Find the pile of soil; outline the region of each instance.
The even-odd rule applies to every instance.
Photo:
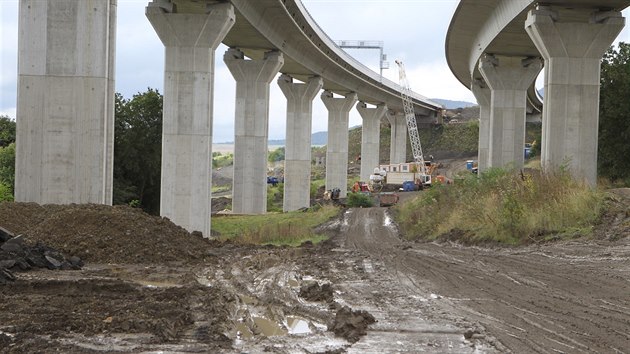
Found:
[[[77,256],[88,262],[101,263],[160,263],[164,262],[203,259],[213,244],[208,240],[192,235],[166,218],[152,216],[138,209],[127,206],[83,205],[39,205],[32,203],[0,203],[0,226],[17,234],[21,234],[29,244],[42,243],[71,255]]]
[[[376,322],[375,318],[369,313],[363,310],[358,310],[356,311],[344,305],[337,313],[333,325],[327,329],[334,332],[336,336],[342,337],[352,343],[357,342],[362,336],[366,335],[368,326]]]

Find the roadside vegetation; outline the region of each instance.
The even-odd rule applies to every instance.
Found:
[[[604,209],[605,193],[590,188],[573,180],[567,171],[559,171],[554,174],[543,175],[537,172],[525,175],[502,169],[492,169],[478,177],[472,174],[457,180],[456,185],[436,185],[424,193],[417,199],[396,208],[396,218],[407,238],[432,240],[453,238],[465,243],[496,242],[513,245],[590,235]]]
[[[235,243],[244,244],[281,245],[297,246],[308,241],[316,244],[328,238],[324,235],[315,233],[313,229],[317,226],[326,222],[335,217],[339,214],[339,209],[333,206],[314,207],[305,212],[298,211],[294,212],[262,215],[229,215],[212,217],[212,230],[217,233],[220,241],[230,240]]]

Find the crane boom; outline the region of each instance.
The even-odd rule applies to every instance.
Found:
[[[399,59],[395,61],[399,68],[399,80],[402,87],[401,95],[403,103],[403,107],[405,115],[414,161],[420,164],[420,171],[422,175],[426,175],[427,173],[423,156],[421,144],[419,136],[415,114],[412,101],[410,96],[411,90],[406,75],[404,65]]]

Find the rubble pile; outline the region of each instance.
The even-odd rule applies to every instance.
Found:
[[[83,265],[83,261],[78,257],[74,256],[67,258],[57,250],[40,243],[33,246],[28,245],[22,236],[16,236],[4,228],[0,227],[0,285],[16,280],[13,272],[14,270],[26,271],[35,268],[45,268],[53,270],[62,269],[60,270],[80,269]]]

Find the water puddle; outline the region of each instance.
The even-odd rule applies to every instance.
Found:
[[[288,334],[288,331],[282,327],[277,323],[268,319],[261,317],[252,317],[255,325],[260,331],[262,335],[269,337],[274,336],[283,336]]]
[[[312,333],[309,326],[309,322],[302,318],[294,316],[287,316],[287,321],[286,325],[288,329],[289,334],[307,334]]]
[[[150,288],[168,288],[181,287],[181,285],[179,284],[168,282],[153,281],[145,280],[134,280],[134,282],[145,287]]]

